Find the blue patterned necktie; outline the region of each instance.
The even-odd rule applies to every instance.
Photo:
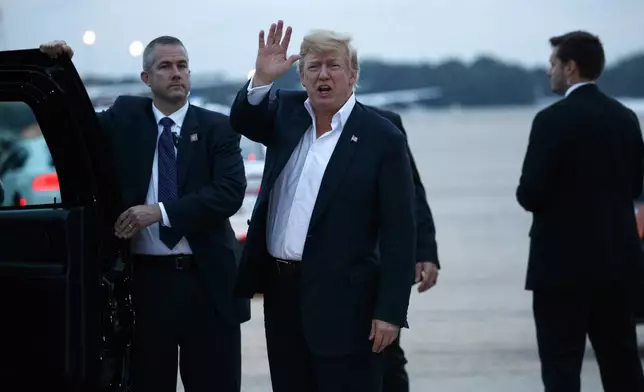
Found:
[[[165,117],[160,120],[160,124],[164,127],[158,142],[158,202],[166,203],[177,199],[178,197],[176,156],[174,142],[171,128],[174,122],[171,118]],[[172,228],[159,224],[159,232],[161,241],[170,249],[174,248],[181,238]]]

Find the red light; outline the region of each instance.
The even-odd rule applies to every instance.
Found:
[[[33,180],[32,185],[33,190],[38,192],[51,191],[55,191],[59,190],[59,185],[57,173],[53,172],[54,173],[49,173],[41,175],[37,177]]]
[[[261,186],[258,186],[255,191],[251,188],[247,188],[246,190],[246,194],[249,195],[257,195],[261,192],[260,191]]]
[[[250,153],[248,156],[248,160],[251,161],[255,161],[256,159],[256,155],[254,153]]]
[[[27,204],[27,200],[24,198],[20,198],[19,201],[19,206],[26,206]]]
[[[636,209],[635,216],[637,225],[638,235],[641,240],[644,236],[644,204],[638,203],[636,203]]]

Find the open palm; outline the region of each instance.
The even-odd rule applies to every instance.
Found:
[[[264,31],[260,31],[259,36],[259,46],[255,69],[255,77],[259,83],[254,84],[269,84],[287,72],[290,68],[300,57],[299,55],[292,55],[287,58],[287,52],[291,37],[292,30],[290,26],[286,28],[283,39],[282,37],[283,31],[283,21],[279,20],[277,24],[273,23],[270,28],[265,42]]]

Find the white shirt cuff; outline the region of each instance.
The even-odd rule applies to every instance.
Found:
[[[251,87],[253,83],[253,77],[248,86],[247,93],[247,97],[249,104],[255,106],[260,104],[265,97],[269,92],[273,85],[273,83],[268,85],[255,87]]]
[[[162,222],[163,226],[170,227],[171,227],[170,221],[163,204],[164,203],[160,202],[158,203],[162,216]]]

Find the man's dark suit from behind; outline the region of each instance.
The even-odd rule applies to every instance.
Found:
[[[597,38],[583,31],[551,38],[552,50],[550,75],[553,90],[566,96],[537,114],[534,120],[517,193],[518,202],[533,215],[526,288],[533,291],[533,307],[542,372],[546,392],[580,392],[580,375],[587,334],[592,343],[600,369],[604,390],[608,392],[644,391],[644,379],[638,351],[633,314],[634,277],[639,276],[641,257],[632,201],[642,193],[644,148],[641,132],[636,115],[617,101],[605,95],[594,82],[599,76],[604,64],[603,48]]]
[[[415,189],[415,201],[417,230],[416,263],[431,262],[440,268],[437,249],[435,225],[427,199],[426,192],[421,180],[415,161],[411,152],[408,147],[408,151]],[[409,379],[405,367],[407,362],[404,351],[400,345],[400,337],[390,346],[386,350],[385,370],[383,384],[383,392],[409,392]],[[402,133],[406,135],[400,115],[389,110],[368,106],[373,110],[393,123]]]

